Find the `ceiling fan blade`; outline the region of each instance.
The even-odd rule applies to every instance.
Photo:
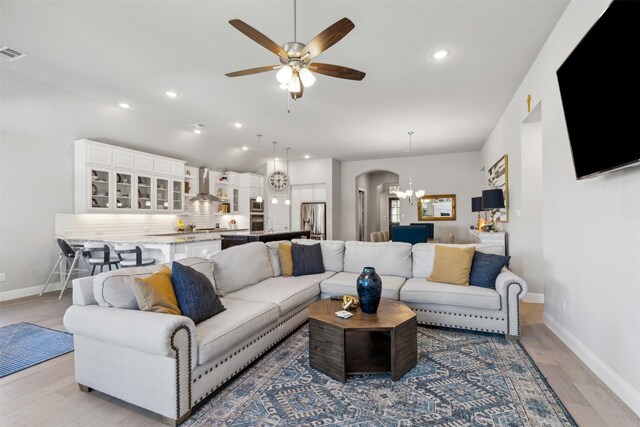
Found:
[[[353,69],[346,67],[329,64],[319,63],[312,63],[307,67],[312,71],[321,74],[333,77],[352,80],[356,80],[361,81],[366,75],[366,73]]]
[[[301,52],[301,58],[305,59],[314,57],[331,47],[349,33],[355,26],[352,21],[347,18],[343,18],[326,29],[319,34],[305,46]]]
[[[272,65],[268,66],[265,66],[248,69],[233,72],[224,74],[229,77],[233,77],[244,76],[254,74],[266,72],[281,68],[283,65]]]
[[[228,21],[232,26],[257,43],[279,56],[285,59],[288,59],[288,54],[277,44],[272,40],[254,28],[249,25],[238,19]]]

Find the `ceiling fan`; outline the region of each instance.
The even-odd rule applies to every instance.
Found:
[[[313,85],[316,79],[312,72],[333,77],[360,81],[365,77],[365,73],[354,69],[325,63],[311,62],[312,59],[335,44],[348,34],[355,26],[352,21],[347,18],[343,18],[327,28],[319,34],[306,45],[297,42],[296,21],[296,0],[294,0],[294,41],[279,46],[272,40],[249,25],[238,19],[230,20],[229,23],[245,35],[278,56],[282,65],[272,65],[253,68],[227,73],[226,76],[231,77],[243,76],[271,71],[278,69],[276,77],[282,88],[286,88],[294,100],[302,97],[304,88]]]

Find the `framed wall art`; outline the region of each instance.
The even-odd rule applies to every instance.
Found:
[[[498,209],[494,217],[494,221],[505,223],[509,221],[509,203],[508,180],[508,155],[506,154],[488,169],[488,185],[490,189],[498,188],[503,190],[505,203],[505,208]]]

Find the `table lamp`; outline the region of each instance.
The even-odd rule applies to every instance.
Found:
[[[483,228],[487,229],[484,231],[498,231],[496,225],[494,221],[495,210],[505,208],[504,194],[502,189],[491,189],[487,190],[482,190],[482,209],[491,211],[489,221]]]
[[[479,196],[477,197],[473,197],[471,200],[472,212],[477,212],[477,218],[476,229],[480,231],[481,223],[481,219],[480,212],[483,211],[482,206],[482,198],[483,197]]]

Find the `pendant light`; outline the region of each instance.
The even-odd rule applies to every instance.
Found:
[[[260,168],[260,140],[262,136],[262,134],[258,134],[256,135],[258,138],[258,165]],[[262,203],[263,201],[262,193],[263,194],[262,186],[260,183],[260,193],[256,198],[256,202],[258,203]]]
[[[286,152],[286,173],[287,177],[289,177],[289,173],[288,166],[289,166],[288,153],[290,148],[288,147],[285,148]],[[290,186],[291,185],[287,186],[287,198],[285,201],[285,205],[290,205],[291,203],[289,195],[290,195]]]
[[[276,171],[276,147],[277,141],[273,141],[273,145],[274,161],[274,166],[273,171]],[[278,204],[278,199],[274,196],[271,201],[272,204]]]
[[[413,198],[414,194],[412,187],[412,139],[413,131],[408,131],[409,139],[409,151],[410,159],[409,182],[409,188],[405,191],[396,191],[397,196],[401,199],[406,199],[410,206],[411,205],[415,204],[418,200],[424,196],[425,192],[424,190],[419,190],[415,192],[415,198]]]

